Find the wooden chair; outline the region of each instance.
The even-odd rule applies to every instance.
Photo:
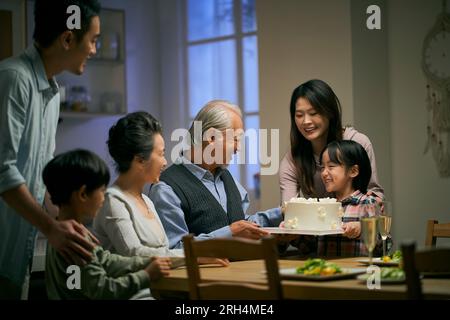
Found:
[[[194,240],[192,235],[187,235],[183,239],[188,276],[190,298],[196,300],[214,300],[223,299],[256,300],[282,299],[282,290],[277,259],[278,255],[276,241],[273,237],[265,238],[258,241],[239,238],[215,239],[199,241]],[[233,260],[255,260],[260,259],[265,261],[267,280],[267,284],[263,285],[229,281],[203,281],[200,276],[200,270],[197,261],[197,257],[227,258]],[[262,270],[255,270],[258,274]]]
[[[437,220],[428,220],[427,225],[426,234],[425,245],[435,247],[436,245],[436,241],[438,237],[449,238],[450,238],[450,223],[443,223],[439,224]]]
[[[450,248],[430,248],[415,252],[415,242],[402,244],[403,266],[406,278],[407,290],[407,298],[416,300],[423,299],[422,292],[422,287],[420,277],[420,273],[427,273],[428,276],[438,276],[444,274],[450,275]]]

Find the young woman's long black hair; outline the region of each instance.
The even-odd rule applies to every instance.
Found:
[[[343,135],[341,115],[341,106],[338,98],[328,84],[321,80],[314,79],[306,82],[297,87],[292,93],[290,105],[291,129],[290,133],[291,149],[292,156],[296,169],[299,186],[305,196],[317,197],[316,190],[314,186],[314,175],[316,171],[316,166],[311,142],[304,137],[298,129],[295,120],[296,104],[299,98],[304,98],[313,106],[317,113],[325,117],[329,120],[329,124],[327,140],[327,144],[332,141],[338,140],[342,140]]]

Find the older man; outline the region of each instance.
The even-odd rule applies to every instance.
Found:
[[[226,101],[216,100],[208,103],[198,113],[190,129],[190,148],[183,153],[170,167],[163,172],[159,183],[152,186],[149,195],[154,203],[169,239],[170,248],[182,248],[182,237],[189,233],[193,233],[199,239],[236,236],[254,239],[258,239],[268,233],[259,226],[278,226],[282,219],[281,208],[276,208],[250,215],[245,214],[249,206],[249,201],[247,192],[242,185],[234,179],[226,167],[239,147],[239,140],[243,130],[242,114],[238,107]],[[197,130],[196,125],[201,125],[201,130]]]

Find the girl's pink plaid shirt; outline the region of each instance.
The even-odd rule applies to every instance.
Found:
[[[359,237],[354,239],[350,239],[340,235],[336,236],[321,236],[318,240],[318,248],[317,252],[318,256],[325,256],[329,257],[342,256],[362,256],[368,254],[364,244]],[[341,201],[344,212],[342,219],[343,223],[355,221],[360,221],[361,218],[375,216],[377,213],[376,206],[377,202],[375,196],[364,194],[357,190],[349,197]],[[375,249],[373,254],[377,254],[382,244],[380,238]]]

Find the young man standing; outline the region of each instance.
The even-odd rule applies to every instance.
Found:
[[[99,10],[100,6],[97,0],[36,0],[34,13],[35,17],[34,43],[19,56],[5,60],[0,63],[0,259],[0,299],[20,299],[22,289],[33,254],[35,236],[38,228],[47,238],[50,244],[70,263],[82,264],[90,260],[93,247],[84,237],[88,232],[83,226],[74,220],[58,221],[51,218],[42,207],[46,193],[41,176],[43,168],[52,157],[55,149],[55,137],[59,115],[60,101],[57,84],[54,76],[64,71],[79,75],[83,73],[87,59],[96,53],[96,42],[100,32]],[[68,18],[79,19],[79,28],[69,29]],[[67,8],[75,4],[79,10],[72,11]],[[73,17],[79,11],[79,17]]]

